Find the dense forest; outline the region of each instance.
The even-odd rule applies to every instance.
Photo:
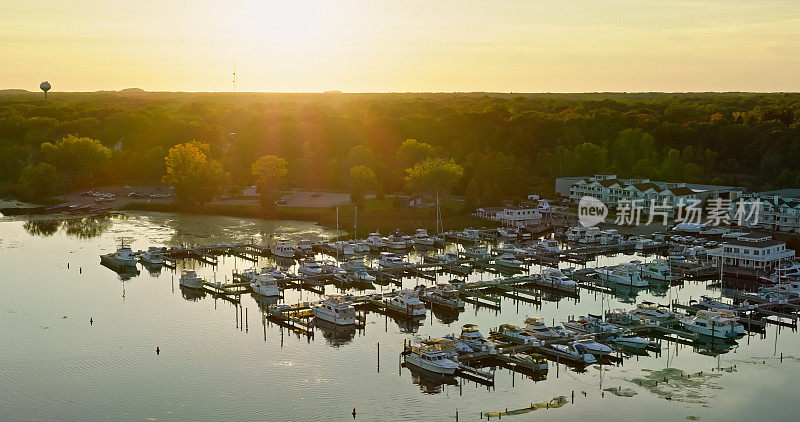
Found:
[[[0,194],[34,198],[97,184],[127,181],[161,182],[166,174],[165,159],[174,146],[196,140],[210,160],[221,165],[227,184],[240,187],[257,183],[254,162],[264,156],[274,157],[289,186],[332,189],[367,189],[383,193],[408,192],[418,188],[407,180],[415,163],[434,157],[458,165],[458,178],[451,190],[467,196],[471,205],[490,204],[536,192],[552,192],[554,176],[587,175],[601,171],[618,173],[622,177],[647,177],[660,180],[733,184],[757,190],[800,186],[800,94],[701,93],[697,94],[362,94],[152,93],[127,89],[120,92],[76,93],[52,93],[47,101],[37,93],[0,90]]]

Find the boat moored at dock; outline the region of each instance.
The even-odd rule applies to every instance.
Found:
[[[312,309],[313,315],[317,318],[338,325],[354,325],[356,322],[356,316],[355,309],[350,302],[341,296],[329,296],[329,297],[313,306]]]

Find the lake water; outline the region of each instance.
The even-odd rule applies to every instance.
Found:
[[[334,234],[307,222],[274,222],[224,217],[134,213],[102,220],[71,220],[0,218],[0,262],[2,286],[0,297],[0,420],[353,420],[351,410],[357,408],[356,420],[454,420],[457,408],[460,421],[479,420],[480,412],[516,409],[576,392],[575,401],[559,408],[502,418],[507,420],[614,421],[642,418],[660,421],[699,420],[797,420],[800,335],[788,329],[769,326],[765,335],[754,334],[739,340],[737,347],[713,357],[695,348],[662,341],[662,353],[627,358],[621,366],[592,366],[580,373],[553,362],[545,380],[535,381],[498,367],[492,389],[469,381],[440,385],[435,377],[421,376],[398,364],[404,340],[459,332],[462,324],[477,323],[484,332],[503,323],[521,325],[527,316],[538,315],[550,322],[616,307],[632,308],[635,301],[649,300],[665,304],[674,297],[684,302],[707,292],[705,282],[686,282],[683,286],[616,296],[584,291],[579,299],[544,300],[540,306],[503,299],[501,312],[469,305],[457,318],[429,314],[418,328],[370,312],[364,331],[316,331],[312,339],[293,334],[273,324],[262,326],[261,311],[266,304],[245,294],[241,305],[247,317],[247,329],[240,327],[236,305],[226,300],[182,292],[174,272],[166,267],[154,275],[143,269],[139,275],[126,280],[99,264],[99,254],[113,251],[121,238],[133,239],[132,249],[187,243],[205,244],[251,240],[269,242],[277,236],[291,241],[327,238]],[[216,268],[189,262],[203,278],[220,280],[252,264],[239,258],[223,257]],[[635,379],[673,376],[671,367],[695,375],[690,379],[679,378],[665,385],[641,387]],[[285,303],[320,298],[311,292],[285,291]],[[630,259],[631,255],[599,259],[603,265]],[[433,282],[405,278],[404,286]],[[473,279],[496,277],[490,274],[472,274]],[[414,252],[408,259],[421,259]]]

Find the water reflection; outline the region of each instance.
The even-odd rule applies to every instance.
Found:
[[[205,290],[201,290],[188,288],[182,285],[179,285],[182,295],[185,300],[195,302],[205,298],[207,294]]]
[[[318,328],[322,333],[324,338],[331,346],[338,347],[351,342],[355,336],[356,332],[356,328],[354,325],[344,326],[331,323],[330,322],[315,318],[314,321],[314,326]]]
[[[107,217],[81,217],[79,218],[51,219],[30,219],[25,222],[23,226],[27,233],[34,236],[51,236],[61,230],[69,236],[84,239],[93,238],[101,235],[108,230],[111,225],[111,220]]]
[[[420,391],[426,394],[437,394],[441,393],[445,385],[458,385],[458,381],[454,376],[435,373],[419,368],[413,365],[406,365],[405,363],[401,365],[409,370],[411,374],[413,383],[419,386]]]
[[[118,276],[120,280],[125,281],[129,280],[134,277],[138,276],[141,272],[135,267],[115,267],[107,264],[101,261],[101,265],[115,272]]]
[[[279,296],[274,296],[270,297],[255,294],[251,295],[256,302],[259,308],[263,312],[269,312],[269,307],[275,305],[279,302],[280,298]]]

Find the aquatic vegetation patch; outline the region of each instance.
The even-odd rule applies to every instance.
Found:
[[[620,386],[620,387],[609,388],[605,388],[604,391],[606,391],[618,396],[623,397],[632,397],[636,395],[637,393],[634,389],[628,388],[624,388]]]
[[[676,368],[667,368],[659,370],[642,369],[644,376],[628,380],[665,399],[707,406],[709,399],[714,397],[710,390],[722,390],[721,386],[714,381],[722,375],[718,372],[713,372],[702,371],[690,374]]]

